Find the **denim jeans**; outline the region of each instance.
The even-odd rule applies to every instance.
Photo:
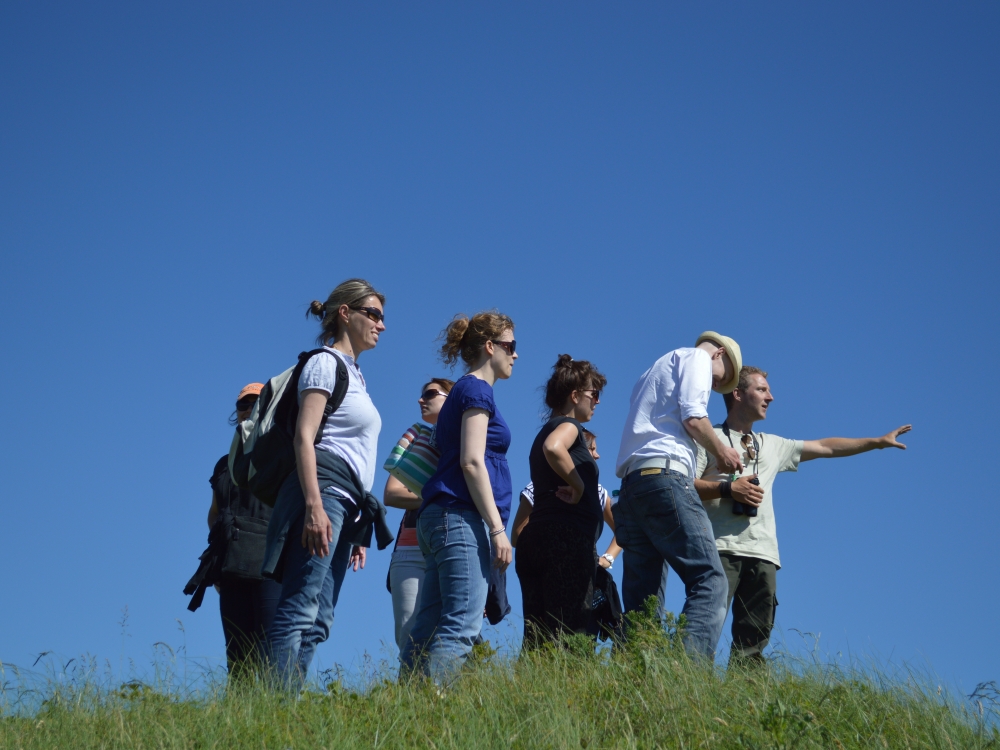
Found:
[[[448,682],[455,677],[471,651],[481,631],[491,562],[491,547],[485,523],[477,511],[453,509],[431,504],[421,512],[417,525],[419,545],[425,556],[426,567],[418,612],[408,641],[404,646],[401,656],[404,671],[419,669],[439,684]]]
[[[710,520],[694,488],[693,480],[678,472],[643,476],[629,474],[623,482],[619,501],[613,508],[617,541],[624,548],[623,605],[627,612],[641,609],[647,597],[657,595],[660,590],[664,561],[668,562],[685,585],[686,601],[682,611],[687,619],[684,641],[687,653],[713,659],[727,613],[728,582],[717,551]]]
[[[304,513],[290,528],[286,547],[282,590],[269,636],[271,664],[284,687],[298,688],[304,680],[318,645],[328,639],[334,616],[334,610],[347,569],[352,546],[348,534],[342,533],[357,513],[357,507],[330,488],[322,493],[323,506],[332,525],[331,554],[321,557],[312,555],[300,544],[304,522]]]
[[[419,606],[426,565],[422,553],[417,547],[398,548],[393,551],[389,569],[389,576],[395,628],[395,639],[400,652],[409,640],[410,635]]]

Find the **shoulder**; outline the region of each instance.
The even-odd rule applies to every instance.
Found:
[[[215,482],[222,476],[224,472],[228,472],[228,462],[229,458],[228,454],[220,458],[213,469],[212,475],[209,481],[214,486]]]
[[[493,388],[486,382],[474,376],[463,376],[449,394],[448,401],[456,404],[462,412],[476,408],[484,409],[492,415],[495,409],[495,404],[493,394]]]
[[[785,438],[783,437],[768,433],[756,432],[755,434],[761,446],[762,451],[769,448],[779,450],[795,450],[796,448],[800,451],[804,441]]]
[[[681,355],[680,362],[687,367],[704,368],[711,368],[712,361],[710,355],[702,349],[698,348],[687,348],[678,350]]]
[[[771,445],[792,444],[803,441],[797,441],[789,439],[769,433],[759,432],[752,433],[755,435],[762,446],[766,443]]]

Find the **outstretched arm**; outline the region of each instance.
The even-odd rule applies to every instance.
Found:
[[[906,446],[898,441],[898,436],[911,431],[911,425],[904,425],[880,437],[866,438],[827,438],[819,440],[805,441],[800,461],[806,461],[818,458],[830,458],[850,456],[873,450],[891,447],[905,450]]]

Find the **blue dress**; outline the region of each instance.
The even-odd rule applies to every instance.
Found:
[[[468,409],[483,409],[490,415],[485,452],[485,461],[497,508],[504,526],[509,518],[512,499],[512,484],[506,456],[511,440],[510,429],[495,405],[492,386],[485,381],[467,374],[455,384],[440,411],[436,428],[436,440],[441,453],[437,471],[423,486],[421,512],[430,504],[465,510],[477,510],[467,486],[460,462],[462,416]]]

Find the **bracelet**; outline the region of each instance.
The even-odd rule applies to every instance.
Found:
[[[723,481],[719,483],[720,497],[725,498],[732,499],[731,482],[727,481]]]
[[[501,528],[494,530],[489,531],[489,536],[492,538],[498,536],[506,531],[505,530],[502,526]]]
[[[609,569],[612,568],[615,561],[615,559],[610,553],[606,553],[601,556],[608,561],[609,565]]]

